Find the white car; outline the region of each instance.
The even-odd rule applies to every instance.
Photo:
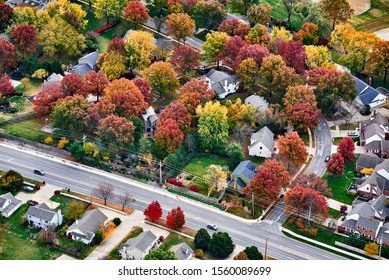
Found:
[[[347,134],[348,136],[353,137],[357,137],[358,136],[358,132],[356,131],[349,131]]]

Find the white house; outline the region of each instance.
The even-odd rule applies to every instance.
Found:
[[[248,146],[250,156],[256,156],[260,157],[269,158],[271,157],[274,149],[275,144],[274,137],[274,133],[266,126],[265,126],[257,132],[252,134],[249,147]]]
[[[63,217],[61,213],[61,210],[55,211],[49,208],[45,203],[42,203],[36,206],[30,206],[26,214],[27,220],[30,226],[44,228],[53,225],[53,226],[57,226],[62,223],[63,219]]]
[[[11,214],[15,212],[20,206],[22,201],[18,199],[16,199],[11,193],[7,193],[0,196],[0,212],[3,216],[8,218]]]
[[[193,254],[193,249],[189,247],[186,243],[181,243],[171,247],[170,251],[174,252],[174,253],[178,260],[189,260],[192,258]]]
[[[248,96],[245,100],[245,105],[250,105],[254,107],[258,112],[262,112],[266,110],[267,109],[269,105],[267,101],[261,96],[257,95],[250,95],[252,96]]]
[[[158,119],[158,115],[155,112],[152,106],[150,106],[149,108],[142,113],[143,120],[144,122],[145,132],[151,134],[152,136],[156,128],[156,124]]]
[[[228,95],[236,92],[238,88],[238,79],[236,75],[230,75],[224,72],[213,69],[212,69],[204,76],[204,80],[208,83],[210,89],[211,87],[220,98],[224,98]]]
[[[144,258],[150,251],[157,242],[157,238],[150,230],[146,230],[148,231],[143,232],[136,237],[135,238],[131,238],[120,247],[119,253],[124,260],[143,260]]]
[[[76,220],[67,230],[65,234],[73,240],[79,240],[86,244],[90,244],[93,241],[96,231],[100,229],[104,225],[108,218],[104,213],[102,213],[100,209],[93,209],[95,210],[88,211],[78,220]]]
[[[370,86],[366,83],[358,78],[354,76],[353,77],[356,82],[356,85],[358,90],[358,94],[355,100],[355,102],[358,107],[362,107],[364,105],[368,104],[372,108],[380,106],[384,104],[385,104],[387,96],[374,88]]]

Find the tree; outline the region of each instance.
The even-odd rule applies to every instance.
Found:
[[[150,18],[148,12],[149,14],[149,9],[144,6],[141,2],[137,0],[138,1],[132,1],[128,3],[127,4],[124,9],[124,18],[130,22],[131,23],[135,25],[135,29],[137,29],[138,24],[146,23],[149,18]]]
[[[69,96],[65,98],[59,100],[57,105],[53,108],[52,117],[54,127],[57,128],[74,133],[79,133],[88,132],[91,128],[90,124],[90,120],[88,111],[89,107],[89,102],[79,95]]]
[[[122,206],[122,209],[120,210],[124,211],[124,208],[130,203],[134,203],[136,201],[134,197],[128,192],[123,193],[125,194],[119,196],[119,198],[121,202],[120,202]]]
[[[51,83],[47,85],[46,85],[42,88],[41,92],[36,95],[32,102],[33,102],[34,106],[34,112],[39,116],[50,114],[57,101],[61,98],[63,98],[63,94],[60,90],[60,84],[58,83]]]
[[[239,53],[242,48],[248,45],[248,43],[244,41],[243,41],[242,37],[235,35],[235,36],[228,38],[224,47],[222,51],[222,54],[224,63],[230,66],[235,67],[235,64],[237,64],[236,59]]]
[[[185,217],[184,212],[180,209],[182,208],[178,207],[173,209],[167,214],[166,221],[167,226],[171,229],[177,229],[182,228],[182,227],[185,223]]]
[[[37,33],[34,26],[26,24],[21,24],[12,28],[11,35],[11,40],[15,47],[17,55],[19,59],[23,59],[35,53],[38,42]]]
[[[136,91],[140,91],[136,84],[135,85],[135,80],[130,80],[123,78],[119,78],[121,79],[113,80],[105,90],[105,98],[109,98],[110,96],[120,92],[127,92],[127,91],[131,92]]]
[[[176,257],[174,252],[172,251],[166,251],[160,248],[159,249],[152,251],[147,255],[144,258],[144,260],[177,260],[177,257]]]
[[[8,170],[5,174],[0,177],[0,189],[2,189],[5,191],[17,191],[22,188],[23,184],[24,184],[24,180],[23,176],[19,173],[13,170]]]
[[[189,93],[198,93],[201,101],[201,103],[205,103],[211,100],[215,97],[215,93],[212,88],[210,88],[206,82],[202,79],[200,79],[192,78],[191,80],[187,82],[182,86],[180,87],[178,91],[182,94]]]
[[[335,176],[338,175],[342,175],[344,172],[344,160],[341,154],[339,153],[335,153],[330,160],[327,165],[327,171],[333,175]]]
[[[251,28],[249,25],[242,22],[235,18],[230,18],[232,19],[225,19],[220,25],[216,31],[228,33],[226,34],[229,36],[238,36],[241,38],[243,38],[250,32]]]
[[[256,24],[250,31],[249,34],[245,36],[245,41],[251,44],[258,44],[264,46],[266,46],[268,43],[270,39],[270,37],[267,29],[266,26],[260,24]]]
[[[233,136],[234,140],[240,144],[243,144],[245,140],[246,139],[254,132],[254,128],[246,123],[242,123],[244,124],[237,124],[233,130]]]
[[[260,166],[257,171],[256,175],[252,179],[250,182],[250,189],[252,193],[256,194],[259,198],[259,203],[262,205],[267,206],[271,204],[278,196],[281,190],[281,186],[277,184],[277,175],[271,170],[265,166]]]
[[[256,115],[256,109],[250,104],[243,104],[240,98],[237,98],[235,102],[234,103],[228,99],[225,103],[225,107],[226,106],[228,110],[227,114],[229,130],[231,130],[239,123],[245,122],[249,123],[253,123],[255,121]]]
[[[284,7],[287,13],[287,22],[290,27],[291,24],[291,17],[292,13],[294,10],[299,1],[300,0],[282,0],[279,5]]]
[[[149,219],[152,221],[155,221],[159,219],[162,215],[162,209],[158,201],[152,201],[144,211],[144,215]]]
[[[231,143],[226,149],[226,154],[229,158],[230,159],[228,163],[229,169],[232,170],[237,166],[240,162],[245,160],[242,150],[242,148],[239,144],[235,143]]]
[[[302,42],[302,44],[307,45],[316,45],[319,39],[318,27],[316,24],[309,22],[305,22],[302,26],[302,27],[296,34],[295,32],[294,39],[297,41]]]
[[[286,91],[286,93],[283,99],[283,103],[284,107],[293,106],[298,103],[302,103],[307,102],[313,106],[317,105],[315,94],[312,88],[308,87],[304,85],[300,85],[298,86],[289,86]]]
[[[126,52],[125,46],[126,46],[125,40],[123,38],[115,37],[109,42],[107,48],[107,52],[112,52],[117,53],[121,55],[125,56]],[[131,3],[135,3],[139,1],[133,1],[135,2],[131,2]]]
[[[248,258],[246,254],[242,251],[240,252],[235,256],[234,256],[233,260],[248,260]]]
[[[309,225],[311,220],[316,220],[321,221],[327,218],[328,214],[328,204],[326,198],[317,191],[310,188],[305,188],[297,186],[285,193],[284,201],[286,206],[285,212],[291,213],[299,215],[303,214],[307,218]]]
[[[151,99],[151,88],[147,82],[143,79],[141,78],[137,78],[133,80],[134,84],[138,87],[144,98],[144,101],[148,104],[150,105]]]
[[[231,12],[240,13],[238,14],[248,15],[248,12],[251,6],[258,4],[260,2],[257,0],[230,0],[228,3],[228,5],[231,10]]]
[[[129,91],[119,92],[112,94],[108,97],[109,102],[113,104],[115,108],[114,110],[114,114],[120,117],[128,118],[132,116],[137,116],[141,114],[147,109],[148,105],[144,100],[143,96],[139,90],[131,90],[133,91],[127,90]]]
[[[288,159],[293,165],[298,166],[306,161],[308,154],[304,143],[297,133],[293,131],[285,134],[285,136],[279,136],[277,142],[277,146],[279,150],[280,155]]]
[[[246,247],[243,252],[246,254],[249,260],[263,260],[263,258],[262,254],[261,254],[256,246],[249,246],[251,247]]]
[[[332,196],[332,191],[329,187],[328,189],[328,184],[326,180],[322,180],[319,176],[314,173],[309,173],[311,174],[305,174],[301,176],[299,176],[295,181],[294,180],[293,187],[298,186],[305,188],[310,188],[319,192],[323,196],[331,198]]]
[[[294,68],[296,72],[300,74],[304,73],[305,69],[305,63],[306,59],[305,50],[301,42],[297,42],[290,41],[286,42],[283,42],[279,45],[278,54],[281,55],[287,66]]]
[[[364,249],[367,255],[374,256],[374,255],[378,255],[379,251],[379,245],[373,242],[370,242],[365,245]]]
[[[284,190],[290,187],[291,183],[290,175],[289,173],[282,162],[274,159],[274,160],[267,159],[264,164],[264,165],[261,166],[268,168],[274,175],[276,175],[275,185],[276,185],[284,189]]]
[[[112,199],[114,196],[114,188],[111,184],[103,182],[98,184],[97,188],[94,188],[93,191],[93,195],[97,196],[99,198],[104,200],[104,205],[107,205],[107,200]]]
[[[67,220],[74,221],[75,221],[81,217],[84,212],[84,207],[83,203],[75,201],[72,201],[68,206],[65,211],[64,216]]]
[[[105,88],[107,88],[109,84],[109,81],[105,75],[101,72],[97,72],[93,70],[88,72],[88,73],[84,75],[85,83],[84,81],[85,87],[85,89],[87,93],[97,97],[97,102],[99,101],[99,97],[103,96]]]
[[[218,101],[214,103],[210,101],[203,106],[197,106],[196,113],[199,118],[198,125],[198,134],[201,147],[205,150],[211,150],[217,148],[223,147],[227,143],[229,126],[228,128],[227,108],[221,105]]]
[[[13,11],[9,4],[0,3],[0,32],[4,32],[10,21],[12,17],[13,13]]]
[[[286,109],[287,118],[290,125],[293,125],[294,129],[302,131],[306,131],[309,129],[315,129],[319,123],[318,117],[320,114],[320,110],[314,105],[308,102],[300,102],[293,105],[289,105]]]
[[[275,78],[277,70],[285,66],[287,66],[280,55],[273,55],[271,54],[263,58],[259,73],[266,85],[267,88],[271,90],[277,87],[277,82]]]
[[[166,28],[168,32],[168,34],[174,35],[177,40],[178,38],[178,41],[184,40],[183,41],[185,45],[186,37],[188,36],[192,36],[195,28],[195,23],[193,19],[187,14],[185,13],[174,13],[169,15],[166,21]]]
[[[208,166],[206,173],[203,177],[209,184],[210,185],[208,193],[209,196],[214,189],[218,192],[221,192],[226,186],[227,173],[225,172],[221,166],[211,164],[213,165]]]
[[[118,149],[120,150],[133,143],[134,139],[133,135],[135,128],[132,122],[127,120],[126,118],[115,116],[117,115],[110,115],[105,118],[100,120],[98,130],[97,135],[102,141],[106,143],[106,144],[112,152],[116,151]]]
[[[222,57],[222,52],[227,40],[228,40],[228,36],[227,33],[223,32],[214,32],[212,33],[208,33],[206,36],[206,40],[202,47],[203,52],[202,57],[209,63],[216,63],[218,70],[219,68],[219,62]]]
[[[257,75],[259,71],[259,68],[256,62],[251,58],[247,58],[240,63],[238,68],[236,72],[237,75],[243,83],[243,84],[248,92],[254,92],[259,80],[259,76]]]
[[[87,97],[87,93],[85,84],[79,76],[75,74],[70,74],[68,75],[67,75],[61,80],[60,85],[60,89],[62,92],[64,96],[73,96],[78,95],[83,97]]]
[[[123,10],[126,5],[128,1],[126,0],[92,0],[92,2],[94,9],[94,13],[96,17],[96,18],[100,19],[106,16],[107,24],[109,24],[109,17],[114,17],[115,20],[117,20],[122,16]]]
[[[387,74],[389,67],[389,41],[381,40],[377,41],[372,47],[371,59],[370,63],[372,66],[372,70],[378,72],[382,72],[384,73],[384,77],[383,81],[386,82]]]
[[[355,148],[355,144],[353,140],[349,137],[344,137],[338,144],[337,152],[342,156],[345,162],[347,162],[355,158],[355,152],[354,154]]]
[[[175,120],[169,118],[162,120],[158,120],[156,130],[155,137],[154,135],[156,145],[160,151],[166,151],[167,153],[171,153],[181,146],[184,140],[184,135],[180,128]]]
[[[7,73],[6,73],[1,77],[0,82],[0,95],[7,97],[12,95],[14,92],[14,88],[9,77]]]
[[[136,30],[138,31],[131,32],[128,38],[125,40],[126,44],[126,59],[125,63],[127,67],[129,67],[131,71],[136,68],[144,69],[150,65],[150,58],[152,57],[152,53],[157,49],[157,47],[154,42],[154,37],[150,32],[142,31]]]
[[[188,112],[185,106],[178,102],[172,102],[161,112],[159,116],[159,120],[165,120],[170,119],[174,120],[177,124],[181,131],[183,131],[187,130],[190,124],[191,120],[191,116]]]
[[[210,0],[208,1],[200,1],[192,8],[191,12],[191,16],[195,22],[196,28],[203,28],[209,30],[216,30],[225,18],[226,16],[226,12],[222,4],[215,0]]]
[[[187,79],[191,77],[195,74],[195,69],[200,67],[200,53],[196,51],[191,47],[186,45],[182,45],[175,48],[171,57],[170,62],[172,66],[179,76],[183,78]]]
[[[320,67],[324,67],[332,69],[334,68],[333,63],[329,62],[330,58],[331,58],[331,54],[328,48],[324,46],[304,46],[305,50],[306,58],[306,64],[309,69],[315,69]]]
[[[336,24],[340,22],[344,22],[351,18],[353,16],[354,12],[354,11],[350,6],[347,0],[321,0],[319,5],[323,12],[325,17],[331,19],[332,21],[332,30],[334,30]]]
[[[224,232],[216,232],[218,233],[213,233],[212,238],[209,244],[208,248],[211,255],[217,258],[224,258],[231,254],[232,253],[234,248],[232,240],[228,233]]]
[[[72,156],[76,158],[78,160],[76,161],[81,161],[84,159],[85,155],[85,149],[83,145],[80,141],[76,141],[72,143],[71,143],[67,149],[68,149]]]
[[[178,88],[179,84],[176,74],[170,63],[161,61],[154,63],[149,67],[144,70],[140,73],[151,87],[153,93],[158,93],[160,98],[162,99],[164,95]]]
[[[125,60],[124,56],[119,53],[115,52],[107,52],[102,54],[101,54],[97,62],[102,73],[104,73],[108,80],[112,81],[116,79],[118,79],[124,74],[126,69],[126,65],[123,63]]]
[[[197,232],[194,238],[194,242],[196,249],[207,250],[210,242],[211,240],[211,238],[207,230],[203,228],[200,228]]]
[[[271,19],[270,15],[272,11],[272,7],[268,4],[258,4],[250,7],[247,12],[247,18],[251,25],[252,26],[259,24],[265,25],[270,23]]]
[[[273,27],[272,31],[273,31],[270,35],[270,39],[268,47],[270,52],[274,53],[278,53],[278,50],[279,46],[282,42],[286,42],[291,41],[293,37],[292,36],[290,31],[285,28],[286,27],[280,26],[282,27]]]
[[[270,54],[267,48],[264,47],[257,44],[249,45],[251,44],[247,44],[241,47],[235,60],[234,67],[235,69],[240,65],[242,61],[248,58],[252,58],[260,69],[261,66],[264,58],[268,56]]]
[[[0,39],[0,73],[4,73],[6,71],[5,70],[14,68],[18,65],[17,64],[15,57],[15,46],[11,43],[4,39]]]
[[[42,228],[39,232],[39,240],[44,244],[53,244],[57,237],[54,224],[49,226],[45,228]]]

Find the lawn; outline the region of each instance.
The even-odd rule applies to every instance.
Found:
[[[52,135],[51,134],[41,131],[41,129],[44,125],[45,121],[44,117],[40,118],[36,118],[23,121],[13,124],[9,124],[1,127],[5,132],[11,135],[18,137],[24,138],[29,140],[38,142],[42,141],[42,140],[47,137]]]
[[[61,210],[63,214],[65,214],[65,210],[68,206],[70,203],[74,201],[83,203],[85,205],[85,209],[88,205],[87,203],[80,200],[64,196],[65,195],[54,195],[49,199],[55,202],[60,203],[60,204],[57,209],[59,209]]]
[[[32,96],[37,94],[38,93],[39,93],[42,83],[42,81],[33,78],[29,78],[30,84],[27,88],[24,88],[22,84],[16,87],[14,91],[23,93],[24,96]]]
[[[328,173],[326,173],[323,177],[324,180],[327,180],[328,186],[332,191],[333,199],[346,204],[351,205],[355,197],[347,193],[347,190],[351,183],[355,182],[356,175],[355,166],[357,158],[345,165],[345,171],[343,175],[335,177]]]
[[[176,233],[172,232],[164,239],[163,243],[160,248],[166,251],[167,251],[173,246],[184,242],[195,251],[195,249],[194,240],[181,235]]]
[[[389,3],[384,0],[371,0],[371,6],[369,10],[359,15],[353,17],[349,22],[358,30],[367,32],[372,33],[385,28],[389,27]]]
[[[329,216],[335,219],[337,219],[339,216],[340,215],[340,211],[335,209],[329,208],[328,215],[329,213]]]
[[[20,110],[18,111],[20,112],[24,111],[25,113],[28,109],[28,111],[32,111],[33,105],[31,102],[24,97],[17,96],[13,96],[15,97],[10,98],[10,103],[12,107],[15,107]]]
[[[237,216],[247,219],[254,219],[254,218],[251,214],[246,211],[241,207],[229,207],[226,212],[230,213]]]
[[[30,239],[30,233],[37,234],[40,229],[29,229],[21,225],[20,224],[21,218],[26,212],[28,208],[28,204],[24,204],[6,220],[5,224],[0,225],[0,260],[51,260],[55,259],[61,255],[60,251],[42,245],[39,240],[34,240]]]

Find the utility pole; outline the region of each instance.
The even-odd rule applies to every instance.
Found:
[[[254,194],[253,192],[252,195],[252,214],[254,218],[255,210],[254,195]]]
[[[83,135],[82,140],[84,148],[85,146],[85,144],[87,136],[85,135]]]
[[[160,175],[160,181],[161,187],[163,183],[162,176],[162,164],[161,159],[159,165],[160,169],[159,167]]]

